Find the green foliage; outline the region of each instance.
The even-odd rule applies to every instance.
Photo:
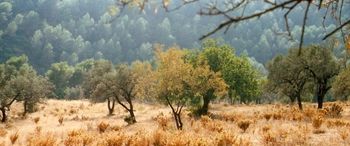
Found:
[[[334,96],[338,99],[343,100],[348,100],[350,96],[350,68],[347,68],[340,72],[340,73],[336,78],[332,85],[332,92]]]
[[[332,87],[332,83],[335,77],[339,73],[340,69],[340,65],[338,61],[334,55],[331,46],[323,47],[316,45],[312,45],[307,47],[303,48],[303,52],[299,55],[298,49],[290,49],[288,55],[284,56],[278,56],[273,59],[268,65],[269,73],[268,77],[269,81],[268,86],[273,89],[277,89],[277,91],[290,97],[292,102],[297,98],[299,103],[299,107],[301,107],[301,103],[300,95],[310,95],[310,93],[314,93],[314,96],[318,102],[318,108],[322,108],[324,98],[328,92]]]
[[[311,46],[306,47],[303,51],[301,59],[302,66],[306,69],[308,76],[314,80],[313,85],[314,83],[315,89],[315,95],[317,99],[318,103],[318,108],[322,108],[322,104],[325,96],[332,87],[332,83],[334,79],[334,77],[338,75],[340,71],[340,65],[338,61],[334,55],[333,51],[331,47],[323,47],[315,45],[311,45]]]
[[[115,86],[112,81],[114,72],[113,66],[111,62],[104,60],[99,60],[94,62],[92,68],[89,70],[83,83],[83,85],[85,92],[89,99],[90,99],[96,102],[103,102],[112,96],[111,89]]]
[[[235,56],[233,48],[226,44],[222,45],[218,42],[214,40],[207,40],[203,45],[204,50],[200,55],[200,59],[207,60],[209,66],[212,71],[217,72],[221,72],[222,76],[228,86],[229,84],[229,96],[232,98],[238,98],[242,102],[248,102],[256,100],[261,91],[260,90],[259,78],[260,78],[259,74],[256,69],[252,66],[250,62],[246,56]]]
[[[267,85],[270,91],[276,92],[284,96],[288,96],[293,103],[296,99],[299,104],[299,108],[302,109],[301,102],[301,96],[308,94],[306,90],[307,86],[306,86],[308,82],[313,81],[309,77],[306,70],[305,70],[300,62],[301,58],[298,54],[298,49],[290,49],[289,53],[284,56],[280,55],[275,57],[274,59],[270,61],[267,67],[269,71],[268,77],[268,81]]]
[[[74,72],[72,76],[69,81],[69,86],[72,87],[81,86],[81,85],[83,82],[87,72],[91,69],[94,63],[94,60],[92,59],[88,59],[86,60],[85,60],[75,65],[74,70]]]
[[[145,11],[141,15],[137,9],[124,9],[123,13],[119,13],[119,8],[114,5],[112,1],[71,0],[71,1],[48,0],[32,1],[7,0],[0,2],[0,61],[4,61],[15,55],[26,54],[39,74],[43,74],[49,69],[51,64],[64,61],[73,66],[77,63],[89,58],[110,60],[114,63],[131,62],[135,60],[147,60],[153,58],[152,44],[157,43],[161,43],[168,46],[176,43],[182,47],[189,48],[199,48],[201,42],[197,39],[209,30],[213,29],[221,18],[203,18],[195,12],[200,7],[197,5],[190,5],[179,10],[174,13],[167,13],[153,6],[145,7]],[[217,37],[236,47],[238,55],[245,51],[245,50],[258,61],[264,63],[278,53],[286,53],[288,48],[298,43],[287,39],[273,33],[283,31],[284,24],[275,18],[279,17],[279,12],[272,12],[271,14],[261,18],[256,22],[252,23],[244,22],[239,25],[234,29],[229,29],[225,35],[218,33]],[[324,27],[320,25],[322,20],[317,10],[311,9],[309,14],[311,21],[305,32],[305,44],[314,43],[318,43],[320,39],[325,33],[324,28],[327,30],[333,29],[336,25],[331,24]],[[296,25],[291,25],[291,32],[293,36],[300,36],[299,15],[291,13],[289,22]],[[263,7],[258,3],[252,3],[247,12],[254,11]],[[303,8],[296,8],[296,13]],[[347,14],[348,9],[345,9],[343,14]]]
[[[65,88],[69,85],[69,81],[73,75],[74,71],[74,69],[71,65],[70,67],[67,62],[59,62],[61,63],[56,63],[52,64],[50,68],[45,75],[46,75],[50,82],[51,82],[54,84],[55,88],[54,92],[57,98],[63,98],[65,94],[64,93]]]
[[[40,99],[50,96],[53,87],[51,83],[45,78],[41,76],[37,75],[36,71],[28,63],[28,58],[23,55],[18,57],[13,57],[7,60],[5,64],[0,64],[0,109],[3,115],[2,118],[2,122],[6,121],[6,110],[9,110],[11,105],[15,100],[24,102],[24,114],[27,112],[33,112],[35,107],[36,103],[40,101]]]

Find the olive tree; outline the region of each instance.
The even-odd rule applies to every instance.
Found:
[[[43,99],[52,95],[51,93],[53,90],[53,84],[50,82],[45,78],[43,76],[37,75],[36,71],[30,66],[27,64],[25,64],[19,69],[18,74],[14,79],[10,81],[9,85],[13,90],[14,93],[20,96],[15,100],[19,101],[23,101],[23,116],[25,116],[27,112],[34,112],[36,104],[37,103],[42,99]]]
[[[164,52],[160,49],[156,49],[156,56],[158,65],[157,72],[157,79],[158,99],[163,102],[167,104],[171,109],[174,117],[177,129],[182,129],[183,125],[181,118],[181,113],[184,106],[188,105],[197,107],[198,105],[191,102],[199,98],[203,98],[208,92],[212,92],[215,96],[223,96],[226,92],[226,88],[227,86],[222,78],[220,78],[220,74],[214,72],[210,70],[209,66],[204,63],[194,66],[185,59],[186,52],[182,50],[175,48],[171,48]]]
[[[127,123],[131,124],[136,123],[136,118],[135,118],[133,102],[132,102],[136,95],[136,91],[137,77],[132,69],[128,66],[124,64],[117,66],[116,71],[115,78],[111,80],[115,82],[114,83],[116,88],[116,92],[114,92],[114,96],[118,104],[120,104],[123,108],[129,112],[129,116],[124,119]],[[128,105],[122,102],[125,101]]]
[[[305,90],[306,86],[305,86],[308,81],[310,81],[309,77],[308,77],[307,73],[299,61],[300,57],[297,54],[297,50],[295,49],[291,49],[288,54],[289,55],[284,56],[280,55],[275,57],[272,61],[268,63],[267,67],[269,72],[268,77],[268,81],[269,79],[268,85],[272,90],[276,90],[289,97],[292,103],[293,103],[296,98],[300,110],[301,109],[302,111],[302,101],[301,97]]]
[[[10,106],[16,101],[23,101],[24,109],[24,116],[28,111],[32,111],[38,101],[42,98],[49,96],[53,87],[44,77],[37,75],[35,70],[28,64],[28,58],[23,55],[18,57],[12,57],[3,64],[0,64],[0,110],[2,113],[2,122],[5,122],[7,120],[7,116],[6,111],[10,110]]]
[[[340,73],[336,78],[332,85],[332,87],[333,95],[337,98],[343,100],[348,100],[348,99],[350,96],[350,68],[347,68],[340,72]]]
[[[324,98],[327,93],[332,87],[332,83],[335,77],[339,74],[340,70],[340,65],[333,53],[332,48],[328,47],[323,47],[315,45],[312,45],[305,48],[300,60],[304,69],[305,69],[309,77],[312,78],[315,88],[315,95],[317,99],[318,104],[318,108],[322,109],[323,105],[323,102]]]
[[[111,78],[113,78],[114,70],[113,65],[111,62],[104,60],[99,60],[94,62],[92,67],[87,73],[83,83],[83,86],[86,93],[85,93],[91,101],[96,102],[103,102],[107,100],[107,104],[109,115],[112,115],[114,111],[115,101],[115,99],[111,91],[115,90],[112,88],[114,87],[110,79]]]

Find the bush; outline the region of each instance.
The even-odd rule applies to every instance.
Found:
[[[312,122],[312,126],[316,129],[318,129],[322,126],[323,120],[320,116],[313,118]]]
[[[243,130],[244,133],[249,127],[252,122],[248,120],[241,120],[243,121],[239,121],[237,124],[239,128]]]
[[[82,99],[84,97],[84,93],[83,89],[79,86],[78,87],[74,87],[66,88],[64,91],[64,96],[65,94],[64,98],[67,99],[73,100],[78,99]]]
[[[109,126],[109,123],[103,121],[101,122],[97,125],[97,127],[100,133],[102,133],[106,131]]]
[[[41,117],[35,117],[33,120],[36,125],[39,121],[41,119],[39,118]]]
[[[326,115],[329,117],[335,118],[339,118],[343,115],[340,114],[343,112],[343,107],[339,104],[335,103],[330,106],[332,107],[329,107],[325,108],[326,112]]]
[[[160,128],[161,127],[163,129],[164,129],[168,126],[169,120],[170,122],[169,118],[168,118],[162,113],[160,113],[160,114],[156,116],[154,120],[157,121],[157,122]]]
[[[9,137],[12,144],[14,144],[17,140],[19,136],[18,131],[10,135],[10,137]]]
[[[64,120],[63,116],[60,116],[58,120],[59,124],[62,125],[63,124],[63,120]]]

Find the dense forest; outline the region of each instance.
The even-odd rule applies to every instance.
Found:
[[[201,16],[197,14],[198,5],[190,5],[173,12],[166,12],[157,4],[150,4],[142,11],[132,7],[120,12],[114,5],[114,1],[110,0],[101,1],[81,0],[30,0],[26,1],[12,0],[2,0],[0,6],[1,17],[0,40],[0,61],[6,61],[10,56],[24,54],[28,56],[29,61],[40,74],[44,74],[54,62],[66,61],[70,66],[87,59],[106,59],[116,63],[130,62],[136,60],[148,60],[153,58],[153,44],[158,43],[168,46],[178,45],[184,48],[194,49],[201,47],[200,37],[215,26],[222,18]],[[226,34],[218,33],[214,36],[231,45],[235,48],[237,54],[245,53],[259,62],[264,64],[277,54],[285,54],[289,48],[297,45],[299,41],[284,36],[281,32],[285,31],[282,13],[278,11],[258,19],[242,23],[229,30]],[[327,19],[323,26],[321,13],[316,10],[311,10],[310,19],[305,32],[305,44],[319,43],[328,30],[335,28],[335,22]],[[296,37],[300,35],[301,23],[298,12],[304,8],[300,7],[289,15],[292,35]],[[247,11],[254,11],[255,7],[260,7],[259,2],[249,7]],[[344,15],[350,14],[348,8],[344,8]]]

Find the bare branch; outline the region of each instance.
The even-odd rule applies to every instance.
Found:
[[[310,7],[311,1],[309,1],[306,8],[303,21],[302,28],[301,36],[299,46],[298,56],[299,55],[301,54],[301,51],[304,39],[305,28],[307,19],[308,12]]]
[[[200,40],[202,40],[210,36],[220,30],[226,26],[232,24],[230,23],[235,23],[260,17],[261,16],[271,12],[277,9],[283,8],[288,5],[294,3],[299,2],[294,0],[293,0],[289,0],[280,4],[274,5],[274,6],[257,13],[252,14],[252,15],[241,17],[232,18],[222,23],[217,27],[213,30],[206,34],[201,37]],[[204,13],[199,13],[202,14]]]
[[[350,19],[348,20],[341,25],[339,26],[331,32],[326,35],[323,39],[324,40],[331,36],[335,33],[341,29],[345,26],[349,24],[350,24]]]

